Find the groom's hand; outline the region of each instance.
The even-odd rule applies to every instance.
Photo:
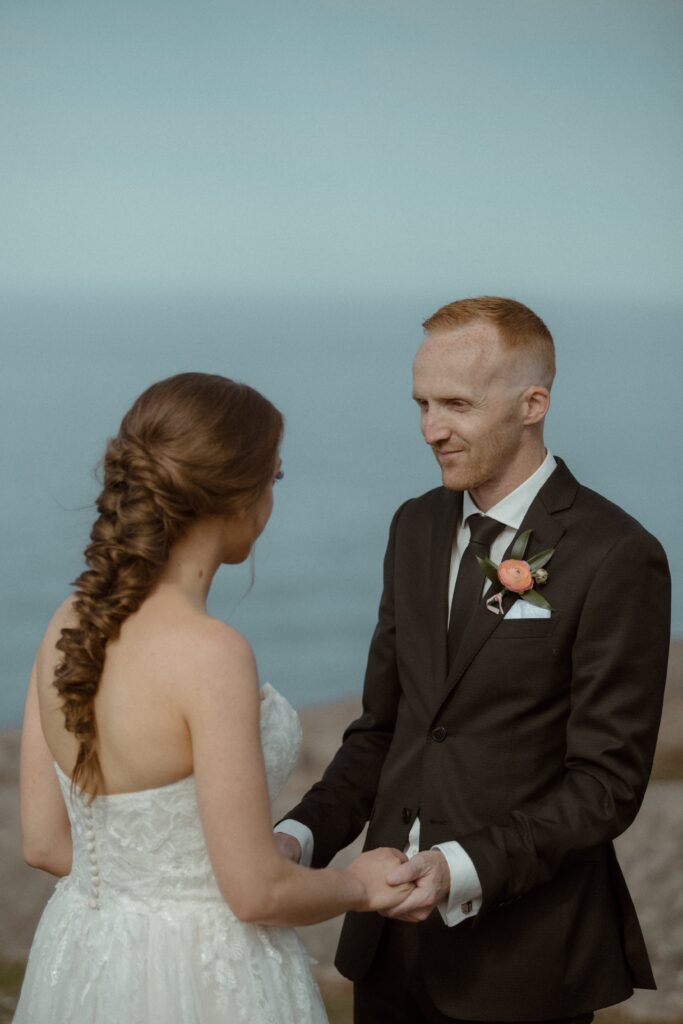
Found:
[[[392,885],[399,885],[408,882],[415,882],[415,887],[405,900],[390,911],[386,912],[385,916],[412,923],[418,923],[424,921],[435,907],[448,896],[451,881],[449,868],[445,857],[439,850],[421,851],[407,862],[391,871],[387,877],[387,882]]]
[[[294,862],[299,864],[302,854],[302,849],[298,840],[294,837],[286,833],[280,832],[275,832],[274,837],[278,851],[281,856]]]

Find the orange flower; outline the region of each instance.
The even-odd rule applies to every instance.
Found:
[[[525,561],[513,559],[509,559],[502,562],[498,567],[498,578],[500,582],[507,590],[518,594],[522,594],[532,589],[534,585],[534,582],[529,564]]]

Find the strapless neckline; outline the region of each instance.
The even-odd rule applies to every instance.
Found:
[[[99,801],[104,800],[108,801],[167,792],[177,787],[183,787],[190,783],[194,783],[194,772],[190,774],[172,782],[158,786],[118,792],[99,794],[92,799]],[[265,683],[261,690],[261,711],[262,713],[266,704],[273,695],[282,697],[269,683]],[[53,760],[53,765],[58,776],[71,788],[73,779],[61,768],[57,761]],[[73,787],[78,795],[82,797],[88,795],[75,783]]]
[[[190,782],[194,783],[194,772],[184,777],[173,782],[154,787],[147,787],[136,790],[125,791],[114,793],[107,793],[99,794],[93,799],[99,801],[104,800],[108,801],[139,796],[166,792],[175,788],[185,786]],[[60,776],[67,786],[71,787],[72,783],[71,777],[55,761],[53,762],[57,775]],[[76,783],[73,788],[79,796],[87,795]]]

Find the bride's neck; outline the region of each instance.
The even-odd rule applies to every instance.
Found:
[[[208,595],[215,573],[224,560],[224,540],[223,531],[218,523],[199,522],[192,527],[185,536],[173,545],[167,562],[154,589],[155,594],[173,591],[183,597],[198,609],[205,610]]]

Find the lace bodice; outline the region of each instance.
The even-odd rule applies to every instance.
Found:
[[[56,766],[57,773],[70,818],[73,842],[73,861],[71,874],[60,884],[75,888],[94,910],[114,903],[118,906],[146,904],[150,909],[161,908],[165,901],[209,901],[222,900],[210,863],[199,816],[194,776],[190,776],[166,786],[134,792],[98,796],[89,804],[77,788],[72,795],[70,779]],[[266,684],[261,705],[261,734],[270,798],[276,797],[296,763],[301,746],[301,729],[297,713],[274,688]]]
[[[72,873],[59,881],[36,930],[14,1024],[148,1024],[152,1021],[181,1024],[328,1024],[325,1010],[311,972],[308,956],[295,929],[240,922],[221,896],[212,871],[200,821],[194,777],[144,791],[97,796],[90,804],[57,766],[56,770],[67,805],[73,836]],[[271,800],[277,795],[296,762],[302,737],[297,714],[279,693],[266,684],[261,705],[261,738]]]

